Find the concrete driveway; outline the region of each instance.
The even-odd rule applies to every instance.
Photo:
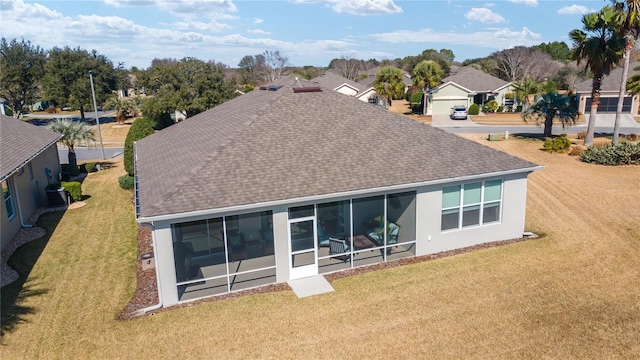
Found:
[[[613,131],[615,119],[615,114],[596,114],[596,127],[610,127]],[[640,128],[640,124],[634,119],[634,117],[628,114],[622,114],[620,120],[620,127],[629,128]],[[578,126],[587,127],[588,122],[589,118],[589,114],[584,114],[586,122]]]
[[[437,127],[458,127],[462,126],[466,127],[471,126],[483,126],[476,123],[471,120],[472,116],[468,116],[467,120],[452,120],[449,115],[443,114],[441,115],[432,115],[432,126]]]

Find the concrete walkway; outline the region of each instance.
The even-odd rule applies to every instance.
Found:
[[[322,275],[318,275],[300,279],[287,281],[290,287],[291,287],[298,298],[306,297],[320,294],[334,291],[333,287],[330,284]]]

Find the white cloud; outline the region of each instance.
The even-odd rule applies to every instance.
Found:
[[[430,29],[424,29],[416,31],[403,30],[385,33],[381,33],[372,35],[373,38],[379,41],[390,43],[426,43],[430,42],[437,43],[461,45],[502,49],[508,48],[519,45],[530,46],[538,44],[542,36],[529,30],[528,28],[524,27],[520,31],[516,31],[506,28],[495,28],[477,32],[469,33],[449,33],[437,32]]]
[[[471,8],[465,15],[466,19],[479,21],[483,23],[501,23],[506,21],[503,17],[487,8]]]
[[[253,34],[264,35],[268,35],[272,33],[265,31],[261,29],[251,29],[246,31],[249,32],[247,33]]]
[[[255,25],[261,24],[264,23],[264,20],[260,18],[254,18],[253,23]]]
[[[103,0],[106,5],[119,8],[129,7],[150,6],[156,3],[152,0]]]
[[[523,4],[529,6],[534,7],[538,6],[538,1],[536,0],[509,0],[510,2],[518,4]]]
[[[403,9],[396,5],[393,0],[290,0],[288,1],[295,4],[314,3],[327,3],[327,6],[337,13],[345,13],[353,15],[376,15],[402,13]]]
[[[584,6],[580,5],[572,4],[574,5],[562,7],[558,10],[558,14],[564,14],[562,15],[569,14],[585,14],[589,12],[590,12],[588,8]]]

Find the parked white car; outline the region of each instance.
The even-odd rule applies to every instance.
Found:
[[[452,109],[451,114],[450,116],[452,120],[466,120],[468,116],[468,114],[467,110],[465,106],[454,106]]]

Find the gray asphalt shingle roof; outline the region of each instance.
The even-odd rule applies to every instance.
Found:
[[[333,91],[294,93],[291,86],[285,86],[276,91],[254,90],[139,141],[136,146],[141,218],[315,196],[504,171],[530,169],[537,165],[476,143]]]
[[[343,77],[334,73],[330,71],[328,71],[323,74],[317,77],[310,80],[313,83],[317,83],[319,86],[333,90],[344,84],[354,88],[357,93],[362,89],[362,85],[356,82]]]
[[[25,164],[37,154],[57,142],[60,137],[60,135],[46,128],[33,125],[29,123],[4,115],[0,115],[0,179],[3,179]]]
[[[479,70],[468,66],[459,68],[456,73],[447,77],[442,80],[442,83],[453,82],[464,87],[472,91],[481,93],[494,91],[508,84],[508,82]]]
[[[619,67],[611,71],[609,75],[602,78],[601,91],[614,91],[619,92],[620,88],[620,84],[623,68]],[[588,79],[576,85],[576,91],[583,93],[590,93],[592,90],[592,79]],[[639,72],[633,69],[640,66],[640,62],[630,62],[628,74],[628,78]]]

